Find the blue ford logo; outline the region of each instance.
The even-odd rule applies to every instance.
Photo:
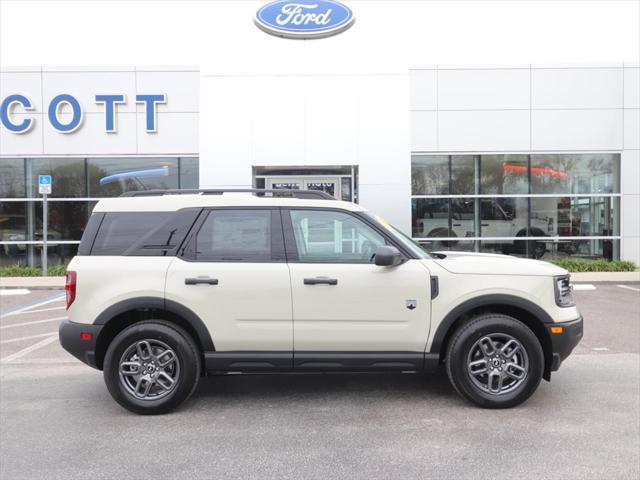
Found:
[[[348,7],[334,0],[277,0],[266,5],[259,9],[256,15],[255,21],[258,27],[270,34],[283,37],[304,39],[325,37],[337,34],[349,28],[355,20],[353,13]]]

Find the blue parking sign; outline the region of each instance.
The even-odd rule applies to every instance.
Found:
[[[51,175],[39,175],[38,180],[39,178],[39,193],[42,194],[51,194],[52,188],[52,179]]]

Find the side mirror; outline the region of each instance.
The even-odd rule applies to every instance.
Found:
[[[374,254],[375,264],[379,266],[396,266],[402,264],[402,256],[398,249],[392,246],[381,246],[376,249]]]

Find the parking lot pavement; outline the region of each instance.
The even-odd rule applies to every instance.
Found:
[[[574,294],[585,319],[585,338],[549,383],[543,381],[534,396],[522,406],[509,410],[481,410],[458,399],[442,371],[432,374],[232,375],[203,378],[193,398],[174,414],[154,417],[135,416],[119,407],[109,396],[99,372],[83,365],[61,349],[56,339],[57,326],[65,314],[62,292],[38,291],[20,296],[0,296],[0,479],[5,479],[228,478],[354,478],[449,478],[466,479],[495,478],[548,479],[637,479],[640,471],[640,284],[595,284],[595,289],[579,290]]]

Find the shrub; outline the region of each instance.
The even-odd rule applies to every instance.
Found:
[[[554,264],[571,272],[632,272],[636,270],[636,265],[630,261],[622,261],[618,260],[614,261],[608,261],[603,259],[595,260],[589,260],[574,258],[563,258],[565,259],[551,260],[550,263]]]
[[[42,276],[43,272],[41,268],[31,267],[18,264],[15,265],[0,267],[0,277],[27,277]],[[66,264],[59,264],[57,265],[53,265],[48,268],[48,276],[63,276],[66,272]]]

